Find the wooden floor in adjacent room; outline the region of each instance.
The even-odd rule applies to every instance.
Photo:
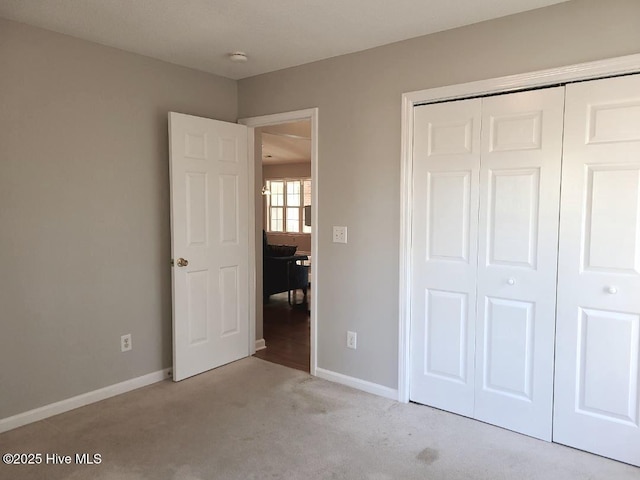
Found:
[[[267,348],[256,352],[255,356],[264,360],[307,372],[310,372],[310,318],[307,304],[297,305],[292,307],[288,305],[287,292],[280,294],[272,295],[269,302],[264,304],[263,325],[264,338]],[[298,290],[298,303],[302,298],[302,294]]]

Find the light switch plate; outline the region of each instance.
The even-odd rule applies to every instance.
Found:
[[[347,242],[347,227],[345,226],[333,226],[333,243],[342,243],[346,244]]]

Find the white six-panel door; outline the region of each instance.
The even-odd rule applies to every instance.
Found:
[[[247,127],[240,125],[171,112],[169,116],[171,192],[172,256],[174,263],[172,270],[174,380],[180,380],[249,355],[249,285],[248,208]]]
[[[414,108],[414,149],[413,153],[411,351],[410,400],[466,415],[543,439],[555,441],[640,466],[640,79],[639,75],[571,84],[566,87],[566,111],[563,118],[564,87],[423,106]],[[562,194],[559,200],[561,164],[562,168]],[[554,381],[554,326],[555,332],[555,377]]]
[[[554,434],[555,441],[640,466],[640,114],[640,77],[636,75],[567,85],[562,199],[559,258]]]
[[[551,440],[556,270],[563,108],[563,87],[545,90],[415,107],[414,112],[414,148],[412,250],[411,400],[475,418],[547,440]]]
[[[564,97],[564,87],[545,89],[490,97],[482,99],[482,132],[477,299],[475,401],[474,418],[550,441],[552,426],[553,377],[558,229]]]
[[[481,99],[415,107],[414,171],[413,182],[414,208],[412,231],[412,257],[413,278],[412,282],[411,371],[410,400],[473,417],[474,399],[474,363],[476,304],[478,182],[480,163],[480,115]]]

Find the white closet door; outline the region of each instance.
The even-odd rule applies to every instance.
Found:
[[[558,87],[484,98],[482,108],[482,154],[481,158],[477,320],[476,339],[475,418],[538,438],[551,441],[554,362],[557,254],[564,97],[564,87]]]
[[[640,346],[640,77],[636,75],[581,83],[567,86],[558,290],[557,340],[554,427],[554,441],[640,466],[639,350]]]
[[[414,136],[412,257],[411,367],[410,398],[414,401],[468,416],[473,416],[474,400],[474,361],[477,243],[478,175],[480,162],[480,114],[481,100],[476,99],[441,104],[421,106],[414,109],[415,132]]]

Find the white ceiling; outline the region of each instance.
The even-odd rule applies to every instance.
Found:
[[[234,79],[238,79],[374,47],[431,33],[555,4],[567,0],[0,0],[0,16],[110,46]],[[236,50],[248,53],[249,61],[244,64],[232,64],[226,56]]]
[[[311,159],[311,122],[307,120],[270,126],[260,128],[262,143],[262,157],[264,165],[269,165],[299,163],[310,163]]]

